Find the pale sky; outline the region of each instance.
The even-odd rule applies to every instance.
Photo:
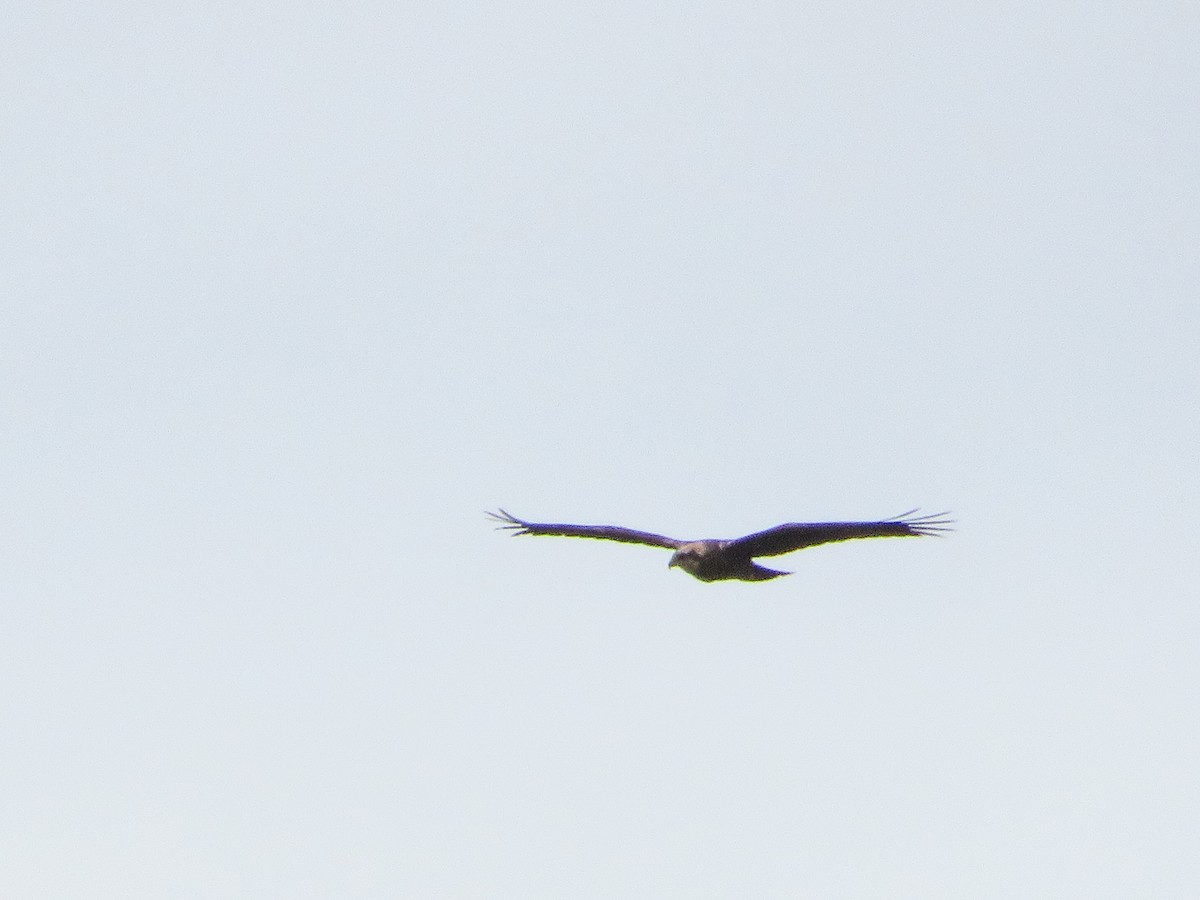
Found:
[[[1200,604],[1195,516],[1200,504],[1200,7],[1185,3],[449,3],[28,5],[9,12],[0,57],[3,78],[0,428],[0,896],[28,898],[1194,898],[1200,894]],[[860,540],[772,560],[795,575],[762,584],[700,584],[653,548],[498,534],[481,513],[498,505],[531,519],[618,524],[685,537],[731,537],[780,523],[952,510],[959,529],[945,540]]]

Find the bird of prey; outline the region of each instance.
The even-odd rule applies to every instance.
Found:
[[[792,573],[767,568],[754,563],[755,557],[774,556],[825,543],[861,538],[895,536],[931,536],[950,531],[954,520],[947,518],[948,512],[918,516],[916,508],[888,520],[869,522],[790,523],[734,539],[682,540],[618,526],[535,523],[520,519],[502,509],[486,514],[499,523],[498,529],[511,531],[513,536],[542,535],[581,537],[647,545],[674,550],[668,567],[679,567],[699,580],[707,582],[723,580],[764,581]]]

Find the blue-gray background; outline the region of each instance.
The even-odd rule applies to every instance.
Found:
[[[1200,892],[1200,620],[1196,542],[1200,306],[1200,13],[1189,3],[449,3],[30,4],[9,12],[0,63],[4,82],[0,574],[0,890],[11,897],[1184,897]],[[789,520],[885,517],[913,506],[953,510],[961,526],[948,540],[858,542],[779,559],[797,574],[768,584],[701,585],[649,548],[501,536],[480,515],[498,504],[530,518],[624,524],[686,537],[731,536]]]

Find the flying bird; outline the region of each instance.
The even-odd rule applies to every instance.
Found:
[[[679,567],[699,580],[707,582],[723,580],[764,581],[792,573],[767,568],[753,562],[756,557],[777,556],[820,544],[860,538],[896,536],[933,536],[952,530],[953,521],[946,512],[928,515],[914,515],[919,511],[914,509],[888,520],[871,522],[790,523],[734,539],[681,540],[619,526],[536,523],[520,519],[501,509],[486,514],[499,523],[498,530],[510,530],[513,536],[536,535],[580,537],[646,545],[674,550],[668,567]]]

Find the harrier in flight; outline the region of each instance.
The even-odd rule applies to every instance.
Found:
[[[953,521],[944,513],[917,516],[915,509],[888,520],[872,522],[792,523],[733,539],[681,540],[618,526],[536,523],[522,520],[502,510],[486,514],[501,524],[497,528],[511,531],[513,535],[547,535],[592,538],[659,547],[674,550],[668,567],[677,566],[703,582],[723,580],[763,581],[792,573],[767,568],[756,564],[753,558],[780,555],[815,545],[859,538],[897,536],[930,536],[950,531]]]

